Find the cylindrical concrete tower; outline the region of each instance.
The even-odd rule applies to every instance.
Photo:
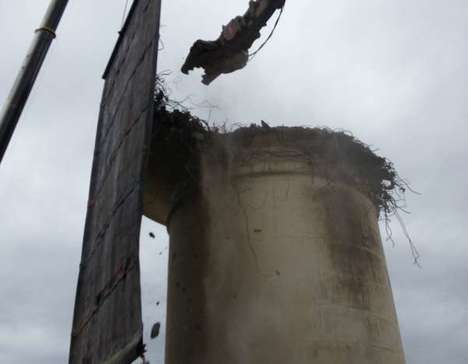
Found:
[[[379,191],[384,185],[384,162],[349,136],[316,129],[284,128],[249,128],[219,137],[202,148],[195,188],[187,188],[187,183],[179,184],[165,218],[170,236],[170,250],[166,353],[166,364],[404,364],[405,360],[378,225],[379,205],[382,201]]]

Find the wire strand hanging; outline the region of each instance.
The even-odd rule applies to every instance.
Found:
[[[284,9],[284,5],[281,9],[277,19],[272,30],[267,38],[261,45],[257,50],[250,54],[249,55],[249,59],[252,60],[266,45],[270,40],[274,34],[277,27],[282,16]]]

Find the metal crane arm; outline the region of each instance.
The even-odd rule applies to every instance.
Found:
[[[30,49],[20,70],[6,102],[0,114],[0,162],[1,162],[11,139],[25,105],[53,40],[56,36],[56,31],[60,21],[68,3],[68,0],[52,0],[40,26],[35,32],[35,36]]]
[[[258,0],[249,2],[249,8],[243,16],[239,16],[233,19],[223,28],[220,36],[214,41],[197,40],[191,48],[188,56],[182,68],[182,72],[187,74],[192,70],[196,68],[202,68],[206,71],[202,82],[207,85],[223,73],[230,73],[245,67],[248,62],[249,56],[248,51],[252,45],[260,36],[260,31],[266,24],[276,11],[283,8],[285,4],[285,0]]]

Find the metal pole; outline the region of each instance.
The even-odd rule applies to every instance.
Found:
[[[0,164],[2,160],[28,98],[51,44],[56,35],[55,33],[62,16],[68,3],[68,0],[52,0],[42,22],[40,27],[36,30],[34,39],[21,69],[11,90],[7,100],[0,114]]]

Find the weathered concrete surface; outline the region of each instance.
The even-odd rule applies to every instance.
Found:
[[[280,138],[272,131],[255,136],[246,144],[227,138],[220,140],[220,145],[207,148],[202,156],[199,190],[174,207],[167,221],[170,238],[170,249],[166,364],[237,364],[241,363],[344,364],[405,364],[397,320],[377,222],[378,211],[355,179],[353,184],[332,169],[348,170],[351,176],[353,165],[322,163],[322,159],[305,154],[303,147],[313,142],[294,133],[283,132]]]

